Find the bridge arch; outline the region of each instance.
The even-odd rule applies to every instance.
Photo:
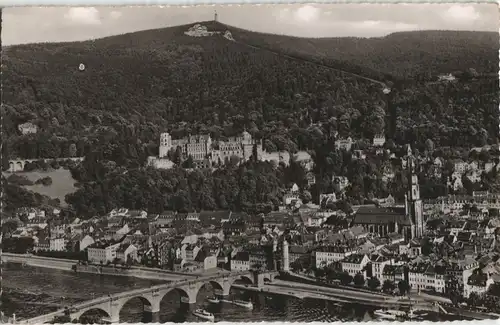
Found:
[[[97,312],[100,314],[99,318],[106,317],[106,318],[111,319],[112,318],[109,311],[97,306],[87,309],[83,310],[83,311],[76,314],[74,314],[70,316],[72,320],[77,319],[79,324],[82,324],[82,321],[86,321],[84,317],[92,317],[92,314]],[[91,323],[83,322],[83,324],[92,324],[96,322]]]
[[[196,298],[198,298],[198,296],[203,287],[205,289],[207,284],[211,284],[210,285],[214,291],[214,295],[219,296],[223,296],[228,294],[231,284],[226,284],[228,283],[221,282],[214,280],[209,280],[207,281],[201,281],[196,291]]]
[[[17,161],[16,164],[16,170],[19,171],[23,171],[24,169],[24,163],[21,161]]]
[[[173,291],[177,292],[180,296],[181,302],[182,302],[186,303],[187,302],[191,304],[196,303],[196,298],[199,288],[194,290],[192,289],[194,288],[187,288],[183,286],[178,286],[180,287],[176,287],[170,288],[164,291],[160,292],[157,298],[158,304],[160,304],[163,299],[170,293]],[[186,301],[181,301],[184,300]]]
[[[254,283],[253,278],[249,275],[242,275],[236,280],[240,280],[242,281],[246,284],[252,284]]]
[[[140,295],[142,296],[138,296],[130,297],[122,299],[116,309],[119,316],[122,311],[124,306],[128,303],[134,299],[137,299],[141,301],[144,310],[145,309],[154,310],[156,307],[159,311],[159,300],[158,302],[153,299],[151,299],[147,297]]]

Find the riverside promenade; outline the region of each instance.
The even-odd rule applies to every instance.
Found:
[[[78,265],[78,261],[74,260],[38,256],[29,254],[22,254],[2,253],[1,258],[2,263],[17,263],[34,267],[39,267],[71,271],[78,273],[84,273],[99,274],[117,276],[135,277],[145,279],[171,281],[179,281],[200,276],[200,274],[175,272],[156,268],[138,267],[133,266],[129,268],[111,265],[107,266],[95,265]]]

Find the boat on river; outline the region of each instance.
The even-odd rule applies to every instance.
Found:
[[[380,318],[380,319],[389,320],[396,320],[397,318],[401,319],[406,317],[407,313],[403,311],[397,310],[387,310],[379,309],[374,312],[374,315]]]
[[[253,305],[252,302],[248,301],[238,300],[222,300],[225,302],[233,304],[237,306],[244,307],[244,308],[252,310],[253,309]]]
[[[217,304],[221,302],[218,298],[214,296],[215,297],[211,297],[206,300],[209,302],[215,304]]]
[[[193,315],[197,316],[198,317],[209,321],[214,322],[214,318],[215,319],[213,314],[206,311],[207,310],[201,309],[195,309],[197,310],[193,311]]]

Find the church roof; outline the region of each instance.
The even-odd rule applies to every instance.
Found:
[[[404,208],[394,207],[385,207],[367,206],[363,206],[358,209],[355,215],[354,220],[354,224],[386,224],[396,222],[400,225],[411,225],[410,219],[406,215]]]

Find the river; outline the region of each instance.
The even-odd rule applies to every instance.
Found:
[[[11,316],[14,312],[17,318],[29,318],[59,309],[63,306],[92,298],[162,283],[162,281],[123,277],[89,274],[77,274],[70,271],[65,271],[6,263],[3,267],[3,295],[0,308],[6,315]],[[304,322],[321,321],[325,322],[340,321],[365,321],[372,320],[373,310],[365,306],[355,305],[336,305],[330,302],[310,299],[303,300],[281,296],[252,292],[247,292],[231,289],[231,297],[243,299],[251,299],[254,304],[254,309],[250,310],[224,303],[217,305],[211,305],[205,299],[213,294],[213,289],[207,285],[199,291],[197,307],[203,307],[214,314],[216,321],[293,321]],[[185,305],[181,304],[179,294],[174,290],[164,297],[160,306],[160,322],[195,322],[202,321],[185,310]],[[120,322],[141,322],[143,306],[139,299],[132,299],[125,305],[120,314]],[[434,316],[432,320],[438,320]]]

